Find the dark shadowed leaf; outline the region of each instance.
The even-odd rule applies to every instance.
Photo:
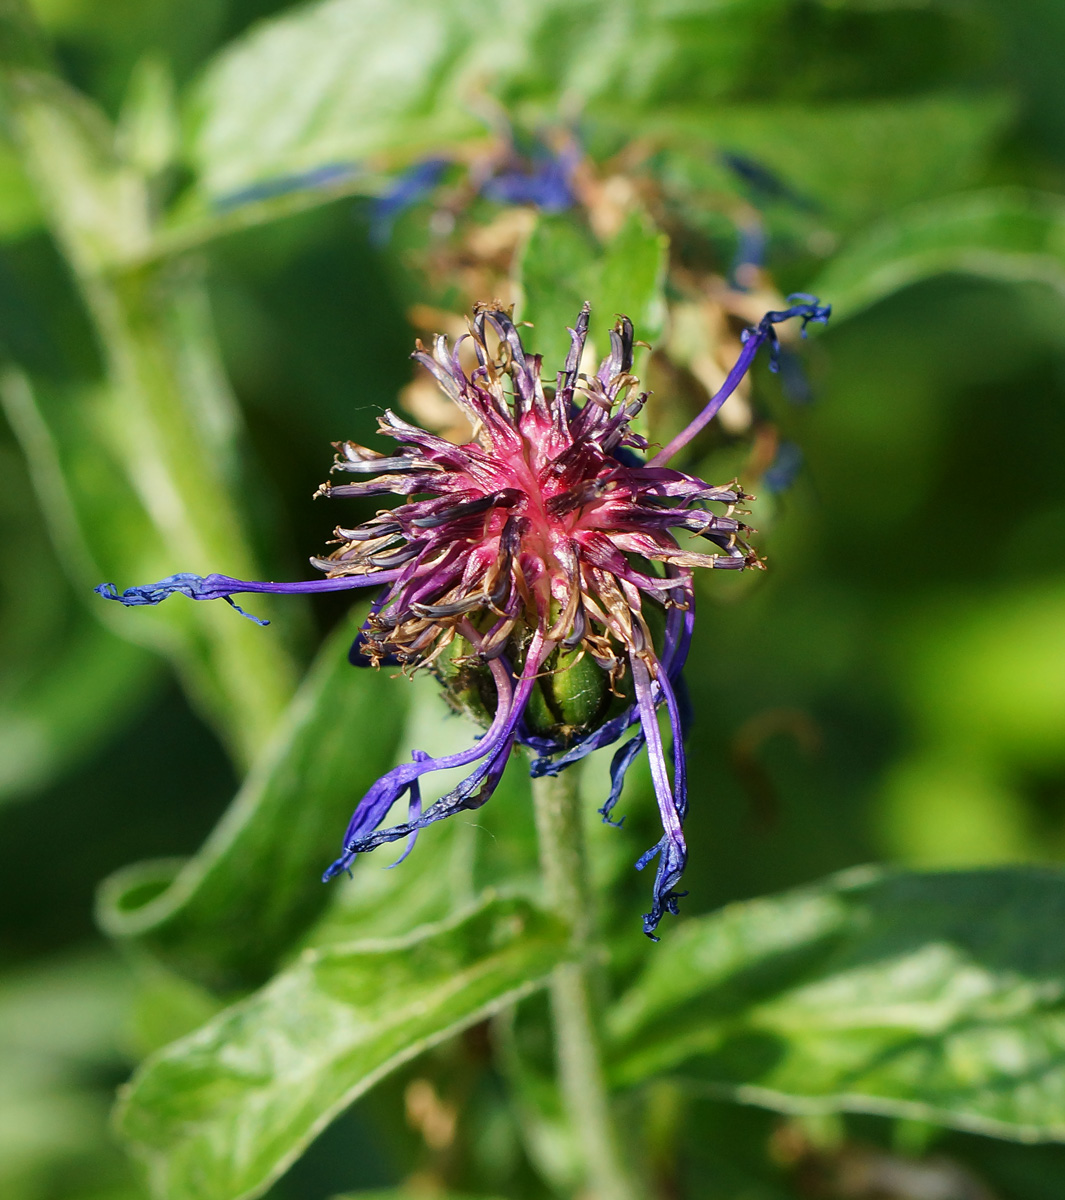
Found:
[[[114,635],[82,609],[74,609],[71,620],[47,645],[39,647],[42,669],[21,678],[13,678],[0,692],[0,802],[27,794],[42,787],[72,767],[129,719],[150,693],[159,676],[157,660],[142,649]]]
[[[565,955],[566,935],[556,923],[523,900],[491,898],[440,925],[425,927],[402,939],[345,944],[308,951],[258,993],[227,1010],[193,1034],[146,1061],[124,1093],[118,1113],[118,1130],[146,1166],[154,1195],[164,1200],[238,1200],[259,1195],[339,1112],[390,1071],[437,1042],[532,990]]]
[[[394,762],[409,685],[383,671],[353,669],[346,653],[358,625],[350,620],[325,644],[272,742],[199,854],[188,862],[149,862],[126,868],[104,883],[98,917],[108,933],[148,949],[173,969],[211,987],[221,989],[259,984],[295,938],[301,935],[331,897],[333,891],[321,883],[321,873],[339,851],[342,834],[357,800]]]
[[[1024,1140],[1065,1140],[1065,947],[1059,933],[1065,917],[1065,871],[1032,867],[923,875],[863,868],[779,897],[750,901],[690,922],[664,943],[610,1017],[618,1082],[633,1083],[669,1070],[737,1100],[790,1112],[847,1110],[907,1116],[996,1136]]]
[[[907,286],[938,275],[953,273],[1009,282],[1042,282],[1065,295],[1065,204],[1060,197],[1014,189],[993,189],[950,197],[904,211],[844,248],[812,285],[833,304],[834,320],[847,318]]]
[[[6,582],[0,600],[0,726],[0,802],[29,795],[69,770],[126,722],[159,679],[158,659],[108,631],[94,618],[95,598],[89,592],[78,598],[65,577],[59,555],[49,553],[47,529],[36,506],[28,471],[15,446],[0,440],[0,577]]]

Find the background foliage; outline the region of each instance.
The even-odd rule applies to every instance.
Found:
[[[764,369],[755,382],[753,439],[726,428],[703,440],[695,465],[713,480],[758,471],[759,430],[800,447],[805,464],[787,490],[762,489],[755,521],[771,568],[764,577],[701,581],[701,624],[687,672],[696,712],[687,912],[654,948],[638,932],[646,882],[630,870],[656,824],[647,770],[633,768],[620,834],[587,816],[614,998],[602,1013],[610,1073],[654,1196],[722,1200],[833,1197],[1057,1199],[1065,1169],[1065,871],[1065,479],[1059,466],[1065,425],[1065,11],[1052,0],[954,4],[513,0],[490,9],[470,0],[190,0],[0,0],[4,133],[0,146],[0,499],[4,675],[0,690],[0,1191],[12,1200],[98,1200],[269,1197],[573,1194],[575,1149],[558,1117],[539,984],[566,953],[565,934],[537,909],[533,822],[519,764],[477,820],[432,829],[396,872],[363,861],[351,885],[318,885],[354,799],[414,744],[437,751],[469,736],[442,713],[432,684],[351,671],[343,653],[354,619],[338,597],[251,607],[274,622],[263,632],[218,604],[113,612],[89,591],[104,578],[124,586],[183,570],[294,579],[326,541],[337,515],[308,502],[339,437],[371,442],[376,415],[407,385],[417,303],[458,313],[467,301],[456,263],[433,264],[432,200],[424,196],[383,234],[372,200],[427,155],[452,158],[443,185],[456,193],[507,117],[524,134],[573,126],[592,162],[638,179],[640,203],[608,231],[567,212],[530,215],[501,278],[514,280],[549,359],[581,299],[594,301],[599,344],[615,311],[627,311],[666,361],[646,360],[662,430],[697,391],[699,353],[683,343],[692,264],[726,275],[755,214],[779,289],[819,292],[836,314],[804,355],[815,399],[792,404]],[[507,216],[489,197],[469,195],[456,216],[461,237]],[[151,1054],[118,1113],[115,1136],[105,1122],[115,1086]],[[585,790],[600,795],[606,766],[592,765]]]

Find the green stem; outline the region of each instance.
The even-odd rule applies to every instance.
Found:
[[[598,960],[576,773],[573,768],[555,777],[543,777],[532,782],[544,888],[548,904],[571,927],[575,959],[556,968],[550,986],[560,1084],[567,1112],[584,1160],[587,1187],[595,1200],[634,1200],[638,1193],[623,1158],[613,1119],[602,1059],[601,1044],[592,1004],[594,968]]]
[[[211,342],[195,270],[185,263],[134,270],[124,266],[151,244],[155,224],[147,180],[116,152],[115,133],[102,113],[53,73],[46,47],[25,0],[0,0],[0,97],[27,172],[36,185],[45,215],[74,275],[97,334],[117,415],[108,448],[117,458],[152,526],[155,539],[175,568],[253,578],[260,575],[247,549],[247,531],[238,499],[241,481],[233,467],[239,420]],[[296,669],[277,637],[266,637],[222,606],[205,607],[183,630],[163,620],[172,635],[162,643],[198,705],[218,728],[237,762],[248,765],[267,741],[295,686]],[[269,613],[269,601],[256,609]]]

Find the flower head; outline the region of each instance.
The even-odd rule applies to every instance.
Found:
[[[312,562],[326,578],[283,584],[184,574],[119,594],[109,583],[96,591],[128,605],[154,604],[176,591],[196,599],[225,598],[240,592],[305,592],[364,587],[380,588],[352,652],[353,661],[430,668],[475,694],[488,731],[466,751],[434,759],[419,751],[377,781],[356,807],[338,859],[324,872],[327,879],[347,869],[357,855],[386,842],[409,838],[444,816],[480,806],[490,797],[516,744],[534,749],[533,775],[555,774],[637,725],[635,735],[614,754],[611,791],[600,811],[610,821],[629,764],[646,744],[663,828],[662,839],[636,863],[639,869],[658,859],[651,910],[643,920],[650,937],[666,911],[675,913],[687,853],[682,829],[688,805],[683,744],[685,717],[680,680],[694,621],[693,572],[698,568],[739,570],[760,565],[737,508],[746,497],[738,485],[715,486],[665,465],[705,425],[740,381],[763,342],[776,346],[775,324],[792,317],[824,322],[830,310],[805,296],[785,311],[769,313],[746,337],[743,352],[725,383],[702,414],[659,453],[645,460],[646,442],[629,426],[646,399],[632,373],[634,334],[630,320],[621,317],[611,335],[611,349],[594,376],[579,372],[590,317],[586,304],[571,332],[571,349],[553,385],[543,384],[540,357],[527,354],[509,312],[499,305],[479,305],[468,329],[477,364],[469,374],[443,336],[414,354],[473,425],[474,440],[459,446],[384,412],[379,431],[399,444],[389,455],[350,442],[338,443],[334,471],[352,480],[322,485],[317,494],[338,499],[395,493],[405,501],[352,528],[337,527],[338,549]],[[591,706],[566,707],[549,681],[579,664],[602,684]],[[466,780],[424,808],[420,780],[433,771],[475,764]],[[382,828],[391,807],[407,795],[407,821]],[[673,745],[667,754],[656,713],[665,705]]]

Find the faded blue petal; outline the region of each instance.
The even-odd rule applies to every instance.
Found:
[[[720,161],[748,186],[753,200],[757,203],[772,201],[785,201],[802,210],[813,211],[817,208],[810,200],[800,194],[763,163],[737,152],[725,151],[719,155]]]
[[[357,178],[362,172],[358,164],[350,162],[335,162],[321,165],[304,172],[284,175],[261,181],[217,198],[212,203],[218,212],[228,212],[244,206],[300,191],[325,189]]]
[[[784,441],[779,446],[773,462],[763,475],[762,482],[768,491],[778,494],[788,489],[798,475],[803,465],[803,455],[801,450],[794,442]]]
[[[814,392],[808,377],[802,360],[799,355],[787,347],[781,346],[778,355],[778,365],[782,391],[789,402],[798,406],[807,405],[814,400]]]
[[[491,176],[480,188],[484,196],[499,203],[514,205],[534,205],[546,212],[561,212],[573,207],[577,198],[571,181],[580,155],[575,149],[568,148],[558,155],[545,154],[534,158],[527,169],[520,167],[504,169]]]
[[[803,337],[810,322],[827,323],[831,313],[831,305],[821,305],[816,297],[800,293],[788,297],[789,307],[785,310],[767,312],[757,325],[746,330],[742,333],[743,350],[722,385],[697,417],[650,460],[648,465],[653,467],[666,463],[710,422],[745,377],[762,345],[768,342],[770,349],[770,369],[778,370],[779,341],[774,326],[795,317],[801,319]]]
[[[384,245],[390,238],[394,222],[397,217],[433,191],[449,164],[448,158],[432,157],[416,163],[397,178],[390,188],[374,201],[371,212],[371,240],[378,245]]]
[[[240,613],[263,627],[270,623],[246,612],[231,599],[234,593],[254,593],[295,594],[348,590],[391,582],[400,572],[384,571],[371,574],[291,582],[246,581],[214,573],[205,577],[187,573],[176,574],[152,584],[138,585],[119,592],[113,583],[102,583],[93,590],[103,598],[116,601],[127,607],[133,607],[158,604],[175,594],[181,594],[195,600],[224,600]]]

